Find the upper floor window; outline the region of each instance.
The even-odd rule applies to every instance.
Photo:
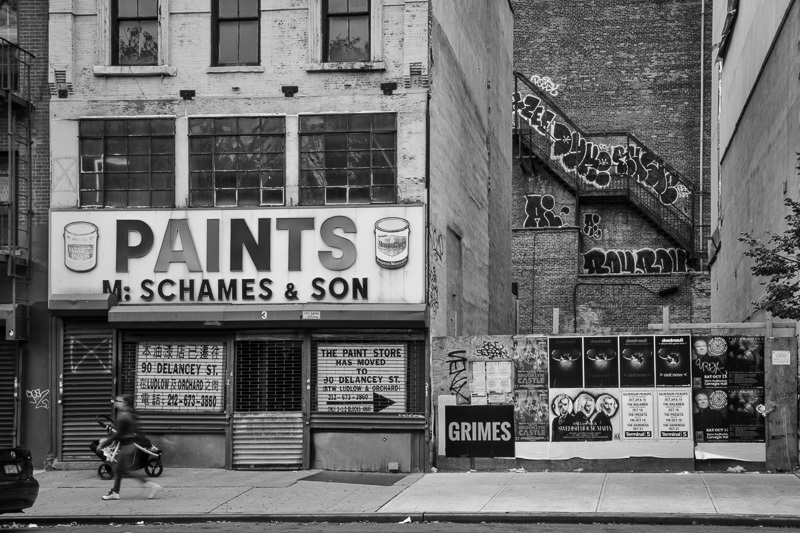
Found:
[[[396,203],[396,114],[390,113],[375,114],[327,115],[305,115],[300,117],[300,205]]]
[[[0,37],[12,43],[18,44],[17,18],[18,4],[18,0],[10,0],[6,1],[0,1]]]
[[[99,39],[96,44],[96,63],[92,72],[97,76],[175,76],[178,69],[169,66],[169,30],[170,0],[97,0],[96,9]]]
[[[370,17],[369,0],[323,0],[323,10],[324,60],[330,62],[370,61]]]
[[[308,63],[305,69],[310,72],[329,71],[356,71],[360,72],[385,70],[386,66],[383,60],[382,46],[383,24],[383,0],[307,0],[309,6],[308,19],[309,23],[308,30]]]
[[[189,206],[197,207],[284,205],[285,173],[285,117],[222,117],[218,118],[194,118],[189,120],[190,141],[189,146],[190,197]]]
[[[212,0],[212,66],[259,65],[260,61],[260,17],[260,0]]]
[[[158,0],[112,0],[111,24],[112,36],[112,64],[120,66],[137,65],[158,65],[159,32],[158,23]]]
[[[175,171],[175,137],[174,118],[157,119],[85,119],[80,121],[80,207],[174,207]]]

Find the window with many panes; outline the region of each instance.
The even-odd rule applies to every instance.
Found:
[[[248,65],[259,65],[260,61],[259,53],[260,13],[259,0],[212,0],[212,65],[217,66]]]
[[[223,117],[193,118],[189,120],[190,143],[190,207],[283,205],[285,185],[285,117],[263,117]]]
[[[112,58],[112,64],[120,66],[137,65],[158,65],[158,22],[158,0],[111,0]]]
[[[396,114],[390,113],[379,114],[306,115],[300,116],[299,131],[300,137],[300,205],[396,203]]]
[[[323,60],[329,62],[339,62],[370,61],[370,0],[323,0]]]
[[[174,207],[175,161],[174,118],[159,119],[85,119],[80,121],[80,206],[85,207]]]

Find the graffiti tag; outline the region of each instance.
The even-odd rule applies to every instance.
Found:
[[[523,96],[516,91],[513,96],[513,108],[537,133],[549,139],[552,159],[559,161],[565,171],[574,172],[586,183],[600,189],[606,188],[610,185],[612,168],[619,175],[632,178],[655,191],[664,205],[672,205],[680,196],[679,181],[655,155],[637,146],[611,145],[600,144],[589,140],[566,124],[554,120],[557,115],[545,107],[541,99],[531,94]]]
[[[687,266],[687,255],[685,250],[672,248],[668,249],[660,248],[654,249],[646,248],[638,250],[605,250],[598,248],[594,248],[583,254],[583,268],[585,274],[646,274],[687,272],[691,271]]]
[[[563,218],[570,213],[570,208],[566,206],[562,207],[558,216],[553,210],[555,207],[555,201],[553,196],[548,194],[542,195],[533,194],[525,196],[526,204],[526,218],[522,227],[558,227],[567,226]]]
[[[49,401],[46,397],[48,396],[50,391],[46,390],[35,389],[33,390],[26,390],[26,397],[31,399],[30,403],[34,405],[36,409],[42,408],[49,409]]]

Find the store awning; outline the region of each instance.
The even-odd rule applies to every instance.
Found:
[[[426,304],[284,304],[262,305],[222,304],[184,304],[180,305],[120,305],[108,310],[109,323],[126,324],[139,324],[155,328],[159,323],[171,328],[181,324],[192,326],[202,325],[207,327],[263,324],[267,327],[323,327],[338,326],[359,327],[365,325],[387,327],[425,327]]]
[[[82,316],[103,315],[118,303],[118,296],[114,293],[106,294],[65,294],[52,296],[47,303],[50,310],[54,315],[65,316]]]

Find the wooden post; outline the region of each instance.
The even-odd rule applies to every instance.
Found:
[[[558,335],[559,333],[559,308],[553,308],[553,335]]]
[[[797,373],[798,369],[797,350],[797,339],[793,337],[778,337],[766,336],[765,341],[765,359],[764,363],[765,373],[765,406],[768,412],[774,408],[767,416],[765,425],[766,457],[766,470],[774,472],[793,472],[798,462],[797,408]],[[768,332],[771,328],[771,318],[768,322]]]
[[[669,306],[662,306],[662,328],[664,333],[668,333],[670,328],[669,321]]]

